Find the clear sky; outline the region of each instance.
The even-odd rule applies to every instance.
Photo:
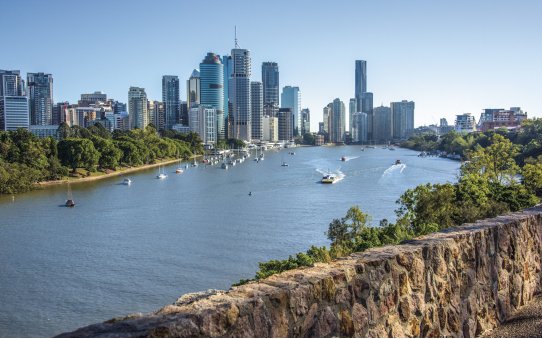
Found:
[[[54,100],[76,102],[80,94],[100,90],[125,103],[129,86],[145,87],[149,99],[161,100],[161,76],[165,74],[178,75],[181,80],[181,98],[186,98],[186,80],[209,51],[228,55],[234,43],[234,25],[236,25],[240,47],[250,49],[252,56],[252,80],[261,81],[261,62],[274,60],[280,65],[280,85],[300,86],[303,107],[311,108],[311,130],[316,130],[325,105],[338,97],[348,106],[348,101],[354,94],[354,60],[361,59],[368,61],[368,89],[374,93],[375,106],[405,99],[416,101],[415,125],[437,123],[441,116],[452,122],[455,114],[470,112],[478,118],[482,108],[506,108],[519,105],[532,116],[542,116],[542,1],[481,1],[388,1],[340,1],[279,0],[269,1],[239,0],[173,1],[102,0],[84,1],[0,0],[2,41],[0,51],[0,69],[18,69],[22,72],[45,72],[54,74]]]

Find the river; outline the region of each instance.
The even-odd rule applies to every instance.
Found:
[[[181,294],[213,288],[225,289],[242,278],[252,278],[260,261],[281,259],[315,245],[329,245],[325,232],[332,219],[343,217],[349,207],[356,205],[372,216],[375,225],[382,218],[395,220],[396,199],[406,190],[422,183],[455,182],[459,167],[459,162],[437,158],[418,158],[417,152],[399,148],[394,151],[380,148],[361,150],[360,146],[306,147],[265,152],[265,160],[258,162],[250,160],[226,170],[209,166],[189,167],[183,174],[175,175],[176,165],[165,166],[168,179],[156,180],[157,168],[130,174],[133,183],[129,186],[122,185],[120,177],[71,185],[76,208],[61,207],[67,197],[67,186],[61,185],[14,196],[0,196],[0,337],[51,336],[86,325],[135,312],[150,312],[175,301]],[[319,184],[322,174],[328,171],[334,172],[340,180],[331,185]],[[404,165],[393,165],[398,158]],[[289,166],[280,166],[284,160]]]

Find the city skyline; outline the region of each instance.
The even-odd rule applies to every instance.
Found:
[[[281,84],[296,84],[303,93],[303,106],[312,110],[311,130],[317,130],[318,121],[322,121],[322,109],[331,99],[339,97],[344,103],[354,96],[354,60],[367,60],[368,66],[369,90],[374,93],[374,107],[402,100],[416,101],[416,126],[437,123],[442,116],[452,122],[455,115],[469,112],[477,116],[485,107],[507,107],[520,104],[531,116],[540,116],[542,105],[537,98],[536,79],[542,76],[542,69],[536,61],[541,46],[535,42],[541,30],[536,17],[542,4],[532,1],[523,1],[520,5],[499,1],[436,3],[421,1],[403,3],[396,1],[373,3],[346,1],[330,4],[309,5],[307,1],[293,2],[291,11],[281,11],[282,5],[267,10],[284,18],[284,26],[261,26],[257,15],[264,4],[237,1],[248,14],[237,22],[227,20],[237,8],[216,2],[214,11],[209,11],[200,3],[160,2],[161,6],[153,6],[148,3],[119,1],[108,5],[108,12],[125,13],[111,25],[73,25],[69,30],[53,19],[47,29],[32,35],[32,45],[23,39],[8,36],[6,43],[11,49],[0,57],[1,68],[19,70],[23,74],[37,72],[52,74],[55,80],[54,101],[76,102],[79,94],[101,91],[122,102],[127,102],[126,91],[131,86],[144,87],[150,100],[161,99],[161,80],[163,75],[170,74],[186,80],[201,61],[201,56],[212,51],[222,56],[228,54],[234,46],[233,32],[236,25],[239,47],[250,50],[253,70],[251,81],[261,80],[260,68],[264,61],[277,62],[280,67]],[[0,26],[17,27],[19,35],[30,36],[43,16],[71,15],[80,11],[82,4],[62,1],[45,2],[21,1],[5,5],[10,14]],[[180,13],[204,12],[222,28],[218,33],[199,24],[197,31],[192,29],[196,16],[187,15],[181,20],[166,20]],[[154,45],[167,44],[169,53],[156,53],[156,49],[136,53],[136,39],[152,38]],[[112,51],[98,58],[86,40],[79,37],[93,35],[100,38],[100,48]],[[319,27],[323,18],[340,13],[345,18],[336,25]],[[154,13],[164,16],[159,25],[141,25],[141,19]],[[65,53],[59,53],[58,44],[48,44],[51,39],[68,41]],[[356,29],[350,24],[362,10],[365,22]],[[304,12],[303,26],[299,27],[293,19]],[[180,81],[181,99],[186,91],[184,81]],[[90,53],[69,53],[85,47]],[[162,37],[158,32],[172,32]],[[24,17],[26,25],[19,25]],[[263,38],[270,35],[278,39]],[[486,23],[482,18],[492,18]],[[382,25],[384,18],[388,24]]]

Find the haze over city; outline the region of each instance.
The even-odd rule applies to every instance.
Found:
[[[178,75],[181,81],[181,98],[185,97],[185,82],[209,50],[221,55],[229,54],[234,45],[234,26],[237,26],[238,45],[252,51],[252,80],[261,80],[261,62],[278,61],[280,72],[280,86],[300,86],[302,105],[311,109],[311,130],[317,130],[323,107],[337,97],[347,103],[354,94],[354,59],[367,60],[368,90],[374,93],[374,106],[404,99],[416,101],[415,125],[438,123],[441,116],[453,123],[454,115],[471,111],[477,118],[483,108],[520,106],[532,116],[538,116],[541,111],[538,79],[542,77],[542,68],[536,59],[541,53],[540,36],[542,29],[538,18],[542,5],[536,1],[457,1],[446,3],[427,1],[341,1],[337,2],[279,1],[272,4],[252,1],[235,1],[231,4],[222,1],[192,2],[164,1],[154,2],[128,1],[97,1],[90,3],[66,1],[15,1],[2,4],[6,14],[1,23],[3,31],[12,26],[17,34],[7,34],[4,40],[5,52],[0,57],[0,63],[4,69],[19,69],[23,72],[46,72],[54,75],[54,100],[76,101],[80,94],[100,90],[125,103],[129,86],[145,87],[149,98],[161,97],[161,76],[167,74]]]

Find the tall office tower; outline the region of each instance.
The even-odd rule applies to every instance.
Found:
[[[310,133],[310,110],[307,108],[301,110],[301,134],[302,136],[307,133]]]
[[[290,108],[280,108],[277,114],[278,118],[278,136],[279,140],[284,141],[288,141],[293,139],[293,114]]]
[[[29,106],[28,99],[25,94],[24,82],[20,76],[20,71],[16,71],[0,70],[0,131],[6,131],[15,130],[19,128],[29,129]]]
[[[232,125],[228,122],[230,122],[230,118],[229,114],[231,110],[232,103],[229,89],[230,87],[231,77],[233,69],[232,57],[228,55],[224,55],[222,58],[223,70],[224,78],[223,76],[224,94],[224,120],[225,128],[224,126],[226,140],[232,133],[231,129]]]
[[[323,108],[323,129],[324,133],[329,134],[330,130],[330,121],[332,106],[332,104],[328,104],[327,106]]]
[[[167,130],[172,129],[172,126],[179,123],[180,115],[180,94],[179,79],[177,76],[169,75],[164,75],[162,78],[162,101],[165,112],[165,119],[162,129],[156,126],[158,130],[167,129]]]
[[[69,102],[65,101],[66,102],[57,102],[53,107],[52,125],[59,125],[64,122],[65,122],[65,111],[68,107],[69,106]]]
[[[351,136],[352,134],[352,129],[354,125],[353,122],[353,114],[357,112],[356,101],[356,99],[355,98],[351,98],[349,102],[349,129]]]
[[[194,105],[199,105],[200,103],[200,71],[196,69],[194,69],[190,77],[187,81],[187,99],[188,109],[189,109]]]
[[[136,128],[143,129],[148,125],[150,121],[147,106],[147,96],[144,88],[134,87],[130,87],[128,94],[128,108],[129,114],[130,128],[132,129]]]
[[[223,66],[219,56],[213,53],[208,53],[200,65],[200,91],[200,103],[213,108],[216,110],[215,114],[217,121],[215,130],[217,133],[216,139],[225,139],[224,112],[224,82]]]
[[[361,112],[367,113],[367,128],[368,140],[372,140],[374,139],[373,132],[373,98],[373,93],[369,92],[365,92],[363,93],[362,94],[362,108]]]
[[[234,48],[231,52],[233,67],[229,91],[232,103],[232,111],[230,112],[232,124],[232,137],[238,139],[249,141],[251,140],[251,118],[250,89],[251,60],[249,51],[245,49]]]
[[[216,126],[217,126],[216,109],[214,106],[201,104],[201,105],[191,108],[189,112],[189,125],[192,132],[198,133],[204,144],[208,145],[216,143],[217,139],[216,140],[217,135]]]
[[[367,64],[365,60],[355,60],[355,90],[356,108],[356,112],[361,112],[363,107],[362,102],[362,93],[367,92],[367,71],[366,64]]]
[[[332,103],[331,109],[330,126],[330,141],[336,143],[340,143],[345,141],[345,106],[343,102],[337,97]]]
[[[165,129],[166,122],[166,114],[165,103],[158,101],[149,100],[147,108],[150,118],[149,123],[152,123],[158,131]]]
[[[387,143],[392,140],[392,115],[390,107],[381,106],[379,107],[375,107],[373,111],[373,141],[380,143]]]
[[[273,103],[267,103],[263,105],[263,115],[265,116],[276,117],[278,113],[279,109],[279,107],[277,104]]]
[[[406,139],[414,129],[414,111],[415,105],[413,101],[402,100],[401,102],[392,102],[391,107],[393,127],[392,126],[393,136],[392,134],[393,139],[399,140]]]
[[[118,102],[120,101],[113,100],[113,101],[112,105],[114,114],[119,114],[122,112],[127,112],[127,107],[126,103]]]
[[[189,112],[188,107],[188,103],[185,101],[180,101],[180,109],[179,120],[180,124],[184,126],[188,126],[189,125],[189,121],[188,112]]]
[[[365,143],[368,141],[367,136],[367,127],[368,129],[367,113],[359,112],[353,113],[352,131],[351,138],[352,136],[352,141],[357,142]]]
[[[294,121],[293,123],[294,129],[294,136],[299,135],[301,122],[301,118],[300,114],[301,108],[301,94],[299,88],[300,87],[284,86],[281,96],[281,108],[290,108],[292,112]]]
[[[263,124],[263,133],[262,140],[265,141],[272,142],[276,142],[279,140],[278,131],[278,118],[276,117],[268,116],[264,116],[262,120],[263,121],[262,126]]]
[[[30,112],[30,125],[50,125],[52,121],[53,93],[53,79],[51,74],[39,73],[27,73],[27,82],[29,102]]]
[[[264,104],[270,103],[274,103],[279,105],[279,73],[278,64],[275,62],[262,62],[262,72],[263,94],[263,100]]]
[[[82,94],[81,93],[80,99],[78,102],[78,106],[83,107],[90,107],[91,105],[95,105],[99,102],[104,103],[107,101],[107,94],[103,93],[100,91],[95,91],[94,93]]]
[[[263,87],[261,82],[252,81],[250,85],[251,105],[251,119],[252,127],[251,136],[253,140],[262,140],[263,136],[263,128],[262,124],[263,114]]]

